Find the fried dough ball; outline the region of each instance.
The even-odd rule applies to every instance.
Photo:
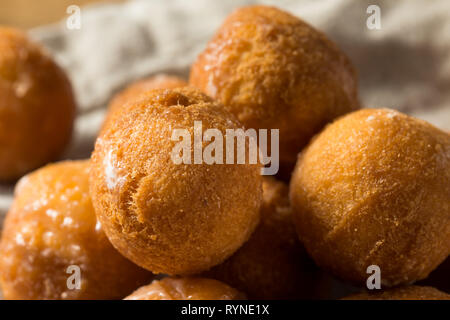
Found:
[[[407,284],[424,278],[450,254],[450,207],[448,202],[450,193],[450,135],[425,122],[390,109],[366,109],[344,116],[325,128],[301,154],[291,181],[290,198],[298,233],[306,248],[318,265],[345,279],[363,284],[370,275],[366,272],[369,265],[378,265],[381,270],[381,281],[384,286]]]
[[[109,239],[121,253],[137,264],[155,273],[164,273],[174,275],[196,274],[222,262],[238,249],[249,237],[258,223],[262,191],[260,171],[261,166],[257,164],[220,164],[194,163],[193,145],[187,147],[186,155],[191,155],[191,162],[176,164],[172,154],[182,139],[172,139],[175,130],[187,129],[188,138],[184,138],[189,143],[194,135],[194,121],[201,121],[203,130],[215,128],[225,135],[225,129],[242,128],[241,124],[218,103],[195,89],[188,88],[169,90],[155,90],[147,93],[145,97],[127,106],[116,120],[105,127],[97,140],[91,163],[90,189],[95,209]],[[210,143],[204,142],[203,147]]]
[[[22,178],[15,189],[15,199],[5,221],[0,247],[0,281],[5,299],[121,299],[141,285],[153,279],[151,273],[135,265],[117,252],[109,242],[95,216],[88,190],[88,161],[68,161],[46,166]],[[71,276],[76,274],[69,266],[79,266],[81,289],[68,289],[68,283],[76,284]]]
[[[342,300],[450,300],[450,295],[436,289],[432,287],[418,286],[408,286],[395,288],[389,290],[381,291],[377,290],[372,293],[370,292],[366,292],[352,295],[345,298]]]
[[[180,278],[173,278],[167,277],[161,280],[155,280],[150,284],[142,287],[138,289],[126,298],[124,300],[241,300],[245,299],[245,295],[225,284],[216,280],[204,278],[194,278],[190,277]]]
[[[295,164],[297,154],[324,125],[339,116],[358,108],[357,81],[354,69],[347,57],[326,36],[295,16],[273,7],[263,6],[251,6],[238,9],[228,17],[191,68],[190,83],[224,104],[226,108],[236,115],[246,128],[265,129],[279,129],[280,171],[290,174]]]
[[[187,82],[180,78],[179,77],[165,74],[159,74],[135,82],[130,85],[120,92],[114,96],[109,105],[108,110],[107,116],[105,121],[109,121],[110,117],[114,113],[129,101],[138,98],[141,94],[154,89],[173,89],[187,86]]]
[[[283,183],[266,176],[263,180],[263,198],[261,208],[261,221],[249,240],[233,255],[223,263],[206,272],[205,276],[220,280],[246,293],[250,299],[281,299],[310,298],[314,296],[313,285],[318,275],[317,269],[307,255],[299,241],[294,226],[288,196],[288,187]]]
[[[11,181],[36,168],[56,158],[62,151],[70,139],[76,107],[71,85],[63,70],[58,66],[43,48],[28,40],[27,36],[21,32],[10,28],[0,27],[0,181]]]

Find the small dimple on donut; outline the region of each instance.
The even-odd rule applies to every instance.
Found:
[[[105,123],[110,120],[114,113],[116,112],[128,102],[136,99],[142,94],[148,91],[155,89],[172,89],[187,86],[187,82],[180,78],[176,76],[164,74],[158,74],[156,75],[142,79],[132,83],[124,89],[115,95],[111,100],[109,104],[107,113]]]

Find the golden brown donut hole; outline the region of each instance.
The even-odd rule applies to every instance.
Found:
[[[0,282],[4,297],[10,299],[120,299],[153,278],[151,273],[135,265],[117,252],[110,243],[103,231],[101,225],[96,218],[89,193],[88,182],[89,161],[67,161],[46,166],[22,178],[16,187],[14,201],[5,221],[0,246]],[[66,283],[76,284],[68,278],[75,273],[69,266],[79,266],[81,289],[70,288]]]
[[[29,40],[25,34],[17,30],[0,26],[0,181],[11,181],[36,168],[58,157],[67,144],[71,136],[76,107],[71,85],[64,71],[58,66],[44,49]]]
[[[289,176],[295,164],[297,154],[324,125],[335,118],[359,107],[356,74],[348,58],[325,35],[295,16],[273,7],[259,5],[240,8],[233,12],[224,22],[192,66],[189,81],[191,85],[199,88],[212,97],[217,99],[243,123],[246,128],[265,129],[279,129],[280,173],[285,178]]]
[[[381,270],[381,283],[385,286],[407,284],[427,277],[450,253],[450,207],[448,203],[450,191],[450,135],[425,122],[390,109],[364,109],[340,118],[325,128],[302,153],[298,160],[290,185],[290,197],[294,212],[294,218],[299,236],[311,256],[318,265],[344,279],[363,285],[370,275],[366,273],[369,265],[378,265]]]
[[[184,128],[193,135],[194,121],[202,121],[203,130],[214,128],[225,134],[225,129],[242,128],[241,124],[218,103],[195,89],[189,88],[150,91],[139,100],[129,104],[115,121],[106,126],[97,140],[91,161],[92,166],[90,184],[94,207],[109,239],[120,252],[139,265],[155,273],[164,273],[174,275],[196,274],[224,261],[248,239],[258,223],[262,191],[261,186],[260,165],[254,164],[176,164],[172,161],[171,154],[177,142],[171,140],[172,130]]]

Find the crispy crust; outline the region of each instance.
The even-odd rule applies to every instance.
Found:
[[[95,210],[112,244],[124,255],[139,265],[156,273],[179,274],[192,274],[201,272],[225,260],[247,240],[259,221],[259,210],[262,191],[259,165],[199,164],[175,164],[171,159],[172,151],[177,142],[171,140],[173,128],[185,128],[193,135],[194,120],[202,120],[203,129],[215,128],[224,133],[227,128],[240,128],[241,124],[219,104],[197,90],[190,88],[169,90],[155,90],[147,93],[141,100],[128,104],[115,122],[105,127],[97,141],[91,161],[92,167],[90,185]]]
[[[356,74],[348,58],[323,34],[295,16],[273,7],[261,6],[251,6],[238,9],[226,19],[206,48],[198,57],[191,69],[190,84],[199,88],[209,95],[221,101],[247,128],[280,129],[280,170],[286,174],[291,172],[295,164],[297,154],[324,125],[339,116],[358,108],[357,85]]]
[[[8,299],[119,299],[153,278],[151,273],[135,265],[118,253],[109,242],[96,218],[89,194],[88,181],[88,161],[67,161],[44,167],[22,178],[16,187],[14,202],[6,218],[0,246],[0,279],[4,297]],[[66,282],[70,276],[66,271],[72,264],[80,267],[81,290],[69,290]]]
[[[389,109],[364,109],[341,118],[330,125],[312,141],[299,158],[290,186],[290,197],[298,233],[306,248],[317,263],[342,278],[363,284],[369,276],[365,269],[370,265],[378,265],[381,269],[381,279],[384,286],[407,284],[424,278],[450,254],[450,207],[448,203],[450,192],[450,135],[425,122]]]

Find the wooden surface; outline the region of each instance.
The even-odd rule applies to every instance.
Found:
[[[77,5],[81,7],[89,4],[96,3],[119,2],[123,2],[123,0],[0,0],[0,25],[6,25],[16,27],[23,29],[27,29],[50,23],[56,22],[68,15],[66,12],[67,7],[71,5]]]

